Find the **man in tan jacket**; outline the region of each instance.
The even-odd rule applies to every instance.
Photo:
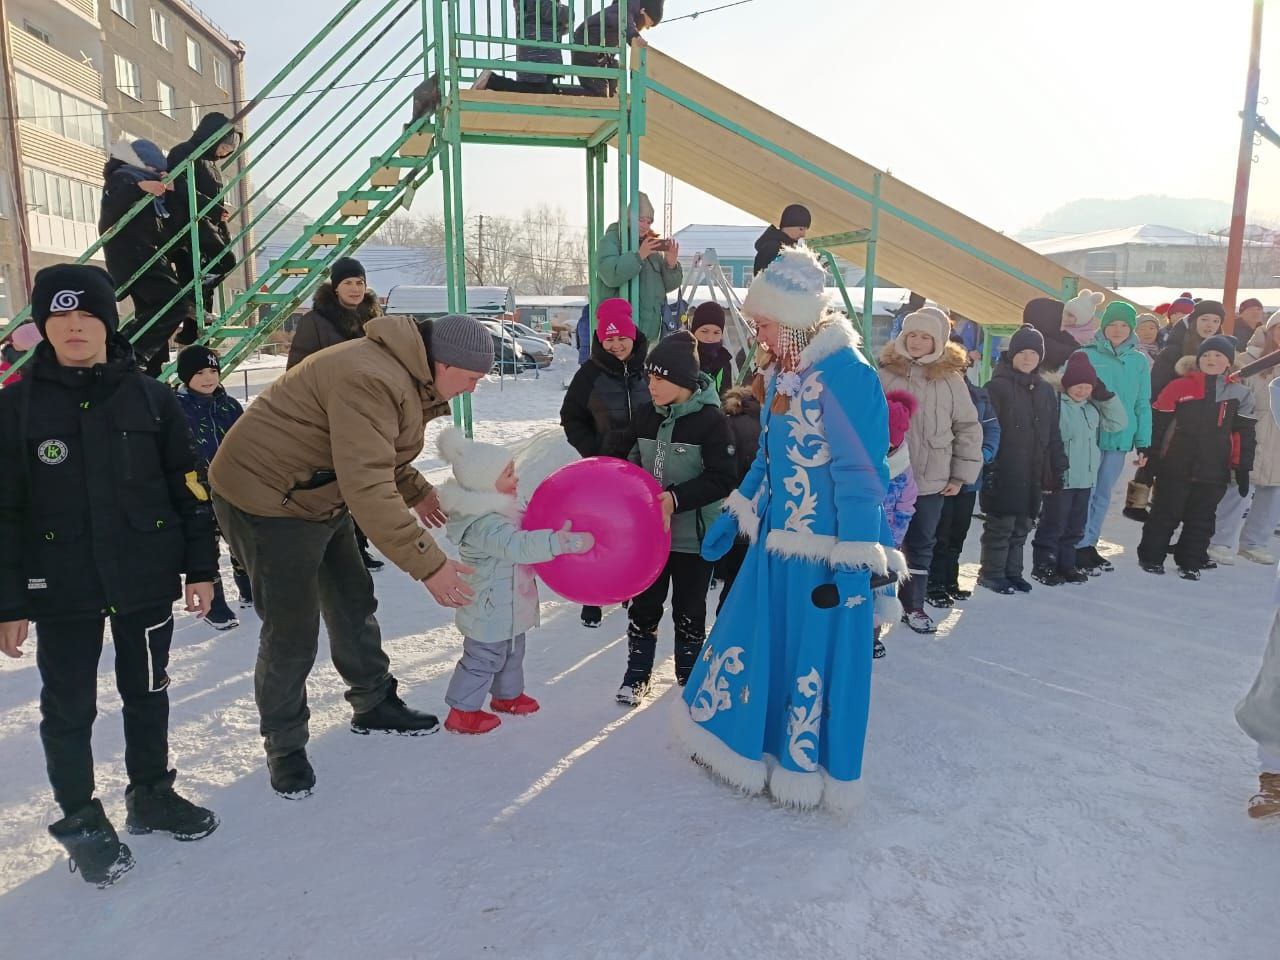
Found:
[[[382,647],[372,580],[361,559],[352,517],[387,558],[425,585],[437,602],[450,608],[468,605],[471,592],[461,577],[471,569],[448,559],[418,521],[437,528],[446,520],[434,491],[412,464],[421,451],[428,421],[449,414],[448,400],[471,391],[493,366],[493,341],[487,330],[471,317],[455,315],[420,323],[396,315],[369,320],[364,337],[320,351],[288,371],[255,401],[227,435],[208,471],[220,528],[251,578],[255,608],[262,622],[254,685],[273,788],[284,797],[308,796],[316,780],[304,748],[309,737],[306,681],[317,654],[320,617],[326,622],[334,665],[347,683],[355,733],[382,731],[416,735],[438,730],[437,717],[408,708],[400,698]]]

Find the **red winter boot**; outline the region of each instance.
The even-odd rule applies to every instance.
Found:
[[[493,714],[481,710],[467,711],[451,708],[444,725],[447,731],[462,734],[483,734],[491,731],[501,724],[500,718]]]
[[[527,715],[537,712],[540,708],[539,702],[525,694],[521,693],[517,698],[505,700],[495,698],[491,699],[491,709],[499,713],[518,715]]]

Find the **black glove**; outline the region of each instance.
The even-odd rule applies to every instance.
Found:
[[[1109,390],[1101,379],[1097,378],[1095,381],[1092,397],[1100,402],[1105,402],[1111,399],[1115,396],[1114,392]]]
[[[1238,468],[1235,471],[1237,488],[1241,498],[1248,498],[1250,491],[1250,471]]]

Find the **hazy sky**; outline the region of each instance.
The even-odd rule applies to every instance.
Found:
[[[1065,202],[1082,197],[1121,198],[1150,193],[1231,201],[1246,67],[1252,0],[1077,0],[1070,4],[1033,0],[754,0],[738,8],[660,26],[647,35],[653,45],[950,205],[999,229],[1014,233]],[[573,224],[586,223],[581,156],[574,151],[468,147],[465,187],[469,212],[511,216],[544,199],[561,206]],[[247,77],[251,92],[270,79],[306,39],[303,24],[318,26],[341,6],[340,0],[268,0],[271,15],[264,15],[264,0],[197,0],[208,13],[248,48]],[[1250,218],[1280,220],[1280,148],[1267,144],[1256,147]],[[751,218],[687,186],[676,183],[675,222],[751,222]],[[1280,128],[1280,6],[1272,2],[1263,42],[1262,94],[1274,97],[1274,124]],[[727,0],[666,0],[667,18],[715,6]],[[660,203],[662,176],[648,169],[642,186]],[[438,187],[416,209],[439,207]]]

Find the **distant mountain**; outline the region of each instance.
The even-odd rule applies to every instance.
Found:
[[[1224,229],[1230,221],[1230,205],[1214,200],[1147,195],[1123,199],[1090,198],[1073,201],[1048,214],[1033,226],[1017,234],[1016,238],[1023,241],[1047,239],[1057,236],[1122,228],[1140,224],[1159,224],[1201,233]]]

